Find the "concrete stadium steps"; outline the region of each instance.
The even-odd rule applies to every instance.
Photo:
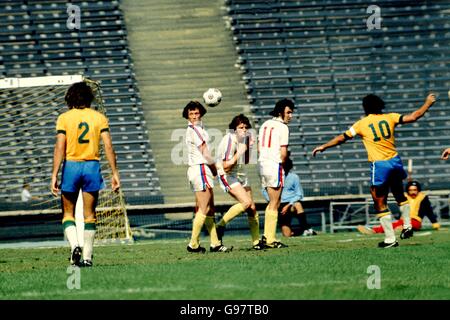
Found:
[[[182,141],[171,141],[172,133],[178,129],[185,130],[187,121],[181,117],[182,109],[191,100],[202,100],[202,94],[207,88],[214,87],[219,88],[223,94],[223,100],[220,106],[208,109],[208,113],[204,118],[205,126],[209,129],[215,128],[224,133],[233,116],[243,112],[250,117],[252,113],[245,107],[248,103],[240,71],[235,65],[237,57],[231,35],[225,27],[223,16],[227,13],[221,9],[223,0],[200,0],[193,2],[173,0],[162,1],[134,0],[124,0],[121,5],[125,18],[130,48],[148,130],[162,192],[167,203],[193,202],[194,198],[186,179],[187,164],[174,165],[171,158],[172,149]],[[250,174],[256,199],[261,199],[259,178],[253,165]],[[216,182],[215,193],[215,201],[229,201],[230,197],[221,190]]]

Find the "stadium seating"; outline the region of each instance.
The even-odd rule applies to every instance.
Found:
[[[66,75],[81,74],[91,79],[101,81],[102,93],[121,172],[122,185],[126,200],[129,204],[154,203],[162,203],[163,199],[144,120],[139,92],[133,71],[133,66],[127,42],[127,33],[118,1],[103,1],[87,0],[76,4],[80,6],[82,28],[71,30],[67,27],[67,1],[55,0],[34,0],[30,1],[3,1],[0,16],[0,77],[27,77],[51,75]],[[30,171],[22,154],[8,153],[10,145],[0,143],[1,176],[9,179],[17,182],[0,190],[0,202],[16,202],[21,189],[21,181],[39,181],[31,184],[35,195],[49,197],[48,184],[52,154],[44,154],[49,168],[36,168]],[[34,132],[30,127],[30,132],[42,135],[46,145],[51,149],[54,142],[54,120],[46,124],[48,130]],[[0,128],[11,128],[11,119],[1,118]],[[37,151],[30,148],[31,153]]]
[[[360,141],[352,141],[312,158],[311,153],[313,148],[345,130],[363,115],[361,100],[368,93],[379,94],[385,101],[389,112],[408,113],[420,107],[429,91],[437,92],[438,101],[427,115],[417,123],[398,127],[396,140],[399,152],[405,163],[408,158],[414,159],[414,177],[422,181],[425,189],[448,189],[449,169],[438,160],[444,147],[448,147],[450,116],[448,109],[447,91],[450,87],[449,65],[450,44],[448,16],[450,8],[450,0],[426,3],[406,0],[384,1],[357,0],[344,2],[336,0],[299,1],[227,0],[228,20],[239,56],[238,60],[252,110],[255,114],[257,127],[269,117],[268,113],[279,98],[292,98],[298,107],[290,127],[291,137],[290,148],[294,158],[295,170],[302,180],[306,195],[330,195],[367,192],[369,168],[366,153]],[[366,21],[370,15],[366,10],[371,4],[381,7],[381,29],[368,29]]]

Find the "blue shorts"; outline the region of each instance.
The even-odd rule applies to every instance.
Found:
[[[61,185],[60,187],[62,192],[79,192],[80,188],[84,192],[95,192],[105,188],[105,185],[101,173],[100,162],[95,160],[87,161],[70,161],[66,160],[63,164],[61,179]]]
[[[388,183],[390,179],[397,179],[402,180],[406,178],[407,174],[403,168],[403,164],[400,157],[398,155],[393,158],[388,160],[381,161],[377,161],[370,163],[371,182],[371,186],[380,186],[384,185]]]

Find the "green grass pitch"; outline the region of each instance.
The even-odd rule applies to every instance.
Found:
[[[250,300],[263,299],[276,300],[331,299],[450,299],[450,239],[448,230],[416,232],[413,238],[401,241],[398,248],[378,249],[376,244],[383,239],[382,235],[365,236],[352,232],[283,239],[289,248],[251,251],[249,236],[225,236],[225,245],[234,245],[234,250],[229,253],[219,253],[193,254],[186,251],[187,239],[142,241],[127,245],[111,245],[94,247],[94,268],[79,269],[80,288],[67,289],[68,278],[74,275],[68,272],[68,248],[0,249],[0,299],[122,299],[207,300]],[[373,288],[375,274],[371,266],[379,269],[380,289]],[[208,239],[202,236],[203,245],[207,244]]]

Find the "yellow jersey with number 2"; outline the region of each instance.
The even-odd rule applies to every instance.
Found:
[[[346,137],[352,138],[358,135],[362,138],[363,142],[368,154],[368,161],[371,162],[391,159],[397,155],[395,143],[394,131],[397,124],[401,123],[402,115],[395,113],[390,113],[386,114],[371,114],[363,118],[352,125],[350,129],[345,132]]]
[[[66,137],[66,160],[78,161],[99,160],[99,152],[100,136],[102,132],[109,131],[109,126],[107,118],[99,112],[89,108],[79,109],[74,108],[62,114],[58,117],[56,126],[57,134],[63,133]]]

